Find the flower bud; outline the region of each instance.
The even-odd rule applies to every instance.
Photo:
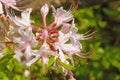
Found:
[[[42,6],[41,10],[41,14],[43,17],[47,17],[46,16],[48,13],[49,12],[49,8],[47,4],[46,4]]]

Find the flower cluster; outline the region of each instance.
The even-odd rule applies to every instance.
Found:
[[[48,64],[50,57],[54,57],[55,60],[59,60],[61,62],[69,65],[72,64],[72,65],[74,64],[73,55],[76,55],[82,58],[90,57],[88,56],[84,56],[81,54],[82,46],[80,42],[80,40],[87,40],[93,38],[93,36],[94,32],[89,34],[88,33],[82,34],[77,33],[78,31],[77,27],[75,26],[74,19],[72,13],[77,7],[77,5],[73,5],[68,11],[64,10],[63,7],[62,7],[55,9],[54,6],[51,6],[53,12],[54,20],[51,24],[47,24],[46,19],[47,15],[49,11],[49,8],[47,4],[43,5],[41,9],[40,10],[42,16],[43,24],[41,27],[37,27],[31,24],[35,21],[32,21],[30,18],[30,13],[32,12],[32,8],[28,8],[24,10],[22,10],[19,8],[15,6],[17,1],[15,0],[0,0],[0,14],[3,15],[4,15],[3,6],[4,5],[6,9],[5,9],[7,13],[6,15],[11,21],[15,23],[16,27],[12,27],[14,28],[10,29],[9,34],[12,34],[12,39],[10,40],[14,43],[18,44],[18,48],[15,49],[14,52],[15,53],[14,58],[15,58],[20,62],[26,65],[26,66],[30,66],[35,63],[37,62],[37,60],[41,59],[43,67],[46,65],[44,64]],[[53,66],[61,66],[63,70],[63,72],[70,74],[70,78],[73,80],[73,75],[71,71],[66,69],[55,61],[53,64]],[[9,10],[9,8],[11,8],[21,12],[21,17],[17,17],[14,12]],[[35,33],[32,32],[34,31]],[[13,35],[16,34],[18,35]],[[67,59],[69,58],[70,60]]]

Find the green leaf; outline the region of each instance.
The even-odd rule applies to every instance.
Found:
[[[109,15],[110,16],[118,16],[120,13],[119,11],[107,9],[108,8],[104,8],[103,10],[105,14]]]
[[[3,65],[1,64],[8,62],[12,57],[13,59],[13,54],[8,54],[10,55],[7,55],[0,59],[0,65]]]
[[[0,80],[9,80],[5,73],[1,72],[0,73]]]
[[[7,66],[8,70],[12,71],[14,68],[13,59],[12,59],[8,62]]]
[[[52,67],[53,62],[54,64],[55,58],[53,57],[51,57],[47,65],[47,67],[48,69],[51,65]]]
[[[57,62],[62,65],[62,66],[68,70],[72,70],[73,68],[74,67],[70,65],[60,61],[61,60],[57,59]]]
[[[6,55],[14,54],[14,52],[10,49],[6,47],[3,49],[3,53],[6,57]]]
[[[103,28],[108,24],[104,21],[98,21],[99,26]]]

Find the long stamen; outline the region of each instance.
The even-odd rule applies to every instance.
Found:
[[[89,34],[88,33],[90,32],[83,34],[85,37],[88,37],[93,35],[97,32],[95,31],[93,32]],[[88,34],[88,35],[87,36],[87,34]]]
[[[78,8],[78,4],[76,3],[75,3],[71,5],[69,11],[68,9],[68,13],[72,13],[73,12]]]
[[[84,38],[80,40],[88,40],[93,39],[93,36],[87,38],[83,37]]]
[[[76,55],[82,58],[92,58],[94,56],[87,56],[81,55],[78,53],[76,53]]]
[[[96,32],[96,31],[93,32],[87,35],[84,35],[83,40],[93,39],[94,35]]]
[[[90,33],[91,31],[92,30],[88,30],[87,32],[82,35],[86,35]]]

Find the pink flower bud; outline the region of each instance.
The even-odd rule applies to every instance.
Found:
[[[47,17],[46,16],[48,13],[49,12],[49,8],[47,4],[46,4],[42,6],[41,10],[41,14],[43,17]]]

